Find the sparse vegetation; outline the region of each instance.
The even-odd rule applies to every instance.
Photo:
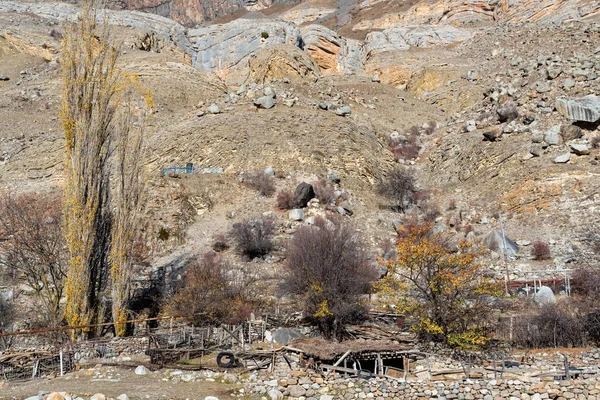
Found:
[[[275,247],[273,241],[274,229],[274,225],[272,221],[268,219],[258,218],[257,218],[234,224],[230,233],[234,241],[239,252],[251,259],[264,256],[272,251]]]
[[[11,272],[15,281],[22,281],[35,292],[36,299],[47,318],[47,323],[54,328],[62,322],[63,308],[61,301],[64,295],[65,281],[67,270],[67,257],[65,253],[65,243],[62,231],[62,213],[60,197],[59,193],[16,195],[5,194],[0,196],[0,266]]]
[[[289,189],[285,188],[278,191],[276,199],[277,207],[282,210],[289,210],[294,208],[294,193]]]
[[[295,233],[289,244],[286,254],[285,275],[282,287],[283,292],[297,296],[301,301],[308,320],[316,325],[323,336],[330,339],[342,339],[345,332],[344,328],[347,324],[359,322],[365,318],[368,304],[360,296],[369,292],[371,282],[377,278],[377,271],[368,262],[362,237],[352,226],[343,222],[332,222],[319,218],[314,226],[304,226]]]
[[[330,181],[326,178],[322,178],[313,183],[313,186],[315,193],[316,198],[320,201],[321,204],[327,205],[335,199],[334,188]]]
[[[273,176],[261,172],[257,172],[249,175],[246,181],[248,185],[259,192],[262,196],[267,197],[271,197],[275,192],[275,184]]]
[[[208,253],[199,257],[189,265],[185,274],[184,285],[177,290],[175,295],[169,303],[168,308],[170,312],[176,315],[186,315],[189,322],[198,326],[242,323],[246,321],[253,309],[253,296],[249,296],[250,283],[242,271],[235,271],[229,264],[213,253]]]
[[[536,260],[547,260],[551,258],[551,255],[549,247],[547,243],[542,241],[534,241],[532,244],[531,252],[531,256]]]
[[[388,176],[381,179],[378,184],[378,192],[387,198],[392,201],[392,207],[394,210],[404,212],[407,206],[414,202],[416,190],[416,185],[414,177],[408,170],[401,168],[397,168],[390,172]]]
[[[214,235],[213,236],[213,243],[212,247],[215,252],[221,252],[226,250],[230,248],[229,243],[227,237],[222,233],[218,233]]]

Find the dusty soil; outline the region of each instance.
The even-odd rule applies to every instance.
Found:
[[[237,389],[235,385],[218,382],[203,381],[175,383],[167,380],[161,380],[166,377],[167,370],[154,371],[145,376],[136,375],[133,368],[126,368],[101,366],[92,369],[73,372],[61,377],[17,383],[9,383],[0,388],[0,400],[20,400],[36,395],[41,391],[50,392],[66,392],[79,395],[91,395],[98,393],[115,398],[123,393],[133,400],[157,399],[172,400],[202,400],[207,396],[213,396],[221,398],[228,398],[231,391]]]

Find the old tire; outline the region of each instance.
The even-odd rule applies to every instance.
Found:
[[[231,368],[235,367],[236,363],[236,360],[234,354],[229,352],[220,352],[217,356],[216,362],[217,361],[217,366],[224,368]]]

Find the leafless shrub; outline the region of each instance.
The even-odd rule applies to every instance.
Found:
[[[13,304],[1,297],[0,298],[0,333],[6,333],[11,331],[15,318],[15,312]],[[2,337],[0,340],[0,350],[7,350],[11,346],[12,342],[11,337]]]
[[[321,178],[313,184],[313,188],[315,192],[316,197],[320,202],[322,204],[328,204],[334,200],[335,198],[334,192],[334,188],[330,181],[325,178]]]
[[[230,247],[226,236],[222,233],[217,233],[213,235],[213,245],[212,247],[215,252],[221,252],[226,250]]]
[[[550,250],[548,245],[546,242],[538,241],[534,241],[532,244],[531,253],[532,257],[536,260],[546,260],[551,258]]]
[[[248,290],[250,284],[243,275],[243,271],[234,271],[231,266],[213,253],[207,253],[194,261],[188,268],[182,281],[184,285],[176,290],[176,294],[167,305],[168,311],[180,315],[186,315],[189,322],[196,325],[217,324],[234,324],[246,321],[253,309],[253,301]]]
[[[55,193],[14,196],[7,194],[0,196],[0,265],[17,273],[15,278],[22,280],[33,290],[45,313],[49,317],[50,323],[56,326],[62,319],[62,307],[61,302],[64,292],[67,264],[65,245],[62,230],[62,212],[60,195]]]
[[[397,168],[390,172],[388,176],[380,180],[378,186],[378,192],[393,202],[392,209],[399,211],[404,211],[407,205],[411,204],[415,200],[416,186],[414,176],[407,169]]]
[[[63,35],[59,30],[55,29],[51,29],[50,34],[49,32],[50,37],[54,38],[55,40],[60,41],[63,39]]]
[[[436,128],[437,128],[437,122],[436,122],[432,120],[427,123],[427,127],[425,128],[423,133],[426,135],[430,135],[434,133]]]
[[[448,210],[455,210],[456,208],[456,200],[454,199],[452,199],[449,201]]]
[[[377,271],[368,263],[362,239],[358,232],[351,226],[338,221],[332,222],[318,218],[315,226],[306,226],[299,229],[289,243],[285,267],[285,276],[282,288],[284,293],[295,295],[300,298],[306,311],[308,320],[316,324],[324,337],[341,339],[344,334],[345,324],[361,321],[366,315],[366,305],[359,297],[368,292],[372,281],[377,278]]]
[[[248,185],[259,192],[263,196],[268,197],[272,196],[275,192],[275,187],[274,178],[270,175],[260,172],[254,173],[249,176],[246,181]]]
[[[421,211],[423,215],[423,219],[428,222],[434,222],[441,214],[440,208],[439,207],[435,202],[427,201],[421,207]]]
[[[240,253],[252,259],[266,255],[274,249],[273,237],[275,228],[273,222],[268,219],[257,218],[239,223],[234,224],[230,233]]]
[[[284,188],[279,191],[276,198],[277,207],[282,210],[289,210],[294,208],[294,194],[290,189]]]
[[[548,304],[540,308],[536,314],[532,315],[524,315],[513,320],[513,336],[515,344],[521,347],[531,348],[550,347],[582,347],[585,343],[585,328],[584,321],[577,316],[572,310],[567,303],[559,303],[557,304]]]

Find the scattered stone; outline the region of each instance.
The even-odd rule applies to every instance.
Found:
[[[122,394],[118,396],[117,396],[116,400],[129,400],[129,396],[128,398],[127,394]]]
[[[268,393],[270,400],[279,400],[284,398],[284,396],[282,392],[281,392],[277,389],[271,389]]]
[[[340,181],[339,175],[338,175],[337,171],[330,169],[327,172],[327,179],[332,182],[335,183],[339,183]]]
[[[304,182],[302,182],[296,187],[294,195],[294,203],[298,208],[302,208],[306,207],[309,201],[315,197],[314,189],[312,185]]]
[[[379,76],[380,75],[375,74],[377,75],[375,75],[371,78],[372,82],[379,83],[381,82],[381,80]]]
[[[302,221],[304,218],[304,213],[302,209],[293,209],[289,211],[289,217],[291,220],[298,221]]]
[[[269,96],[264,96],[254,100],[254,105],[258,108],[269,109],[274,107],[276,103],[275,99],[273,97]]]
[[[138,375],[143,376],[141,375],[146,375],[150,372],[148,370],[145,366],[139,365],[135,370],[135,374]]]
[[[512,121],[518,118],[519,116],[518,110],[516,105],[512,103],[507,104],[498,108],[497,111],[498,118],[501,123],[508,122]]]
[[[104,394],[98,393],[90,397],[90,400],[106,400],[106,396]]]
[[[527,115],[523,120],[523,124],[526,125],[531,125],[535,120],[535,116],[531,115]]]
[[[585,144],[570,144],[570,146],[571,152],[577,155],[587,155],[591,152],[590,151],[589,147]]]
[[[542,143],[544,140],[544,136],[541,132],[537,131],[533,131],[535,132],[532,132],[531,139],[533,143]]]
[[[220,108],[218,104],[212,103],[207,109],[207,111],[211,114],[218,114],[221,112]]]
[[[575,125],[568,125],[562,129],[561,136],[562,134],[563,139],[565,142],[577,139],[580,139],[583,135],[582,129],[579,127]]]
[[[556,163],[565,163],[569,162],[571,155],[571,153],[569,152],[564,154],[563,154],[556,157],[554,161]]]
[[[551,89],[550,85],[544,82],[538,82],[536,85],[536,89],[537,93],[541,93],[540,94],[549,92]]]
[[[323,103],[319,103],[318,106],[319,109],[324,110],[328,110],[329,106],[328,104]]]
[[[271,87],[266,87],[263,92],[264,94],[264,96],[268,97],[277,98],[275,90]]]
[[[346,116],[351,114],[351,108],[348,106],[343,106],[341,107],[340,107],[336,110],[336,114],[340,116]]]
[[[264,170],[264,174],[268,175],[275,176],[276,173],[273,167],[271,165]]]
[[[600,97],[593,95],[589,95],[582,98],[572,99],[559,98],[556,102],[556,107],[560,114],[570,120],[589,122],[595,122],[600,120]]]
[[[563,89],[567,90],[572,88],[575,87],[576,83],[573,79],[569,78],[567,78],[563,83]]]
[[[530,150],[530,154],[535,157],[539,157],[540,155],[540,149],[536,147],[532,147]]]
[[[9,77],[4,75],[0,75],[0,81],[9,81],[10,79]]]
[[[544,141],[550,145],[559,145],[561,142],[561,137],[560,133],[561,131],[561,127],[560,125],[556,125],[544,133]]]
[[[201,111],[196,112],[196,116],[199,117],[201,117],[205,115],[205,112],[200,110]]]
[[[484,138],[489,141],[492,142],[496,141],[496,140],[502,136],[502,132],[501,131],[497,129],[492,129],[494,130],[487,131],[483,133]]]
[[[562,69],[558,68],[552,68],[552,67],[547,69],[547,78],[551,80],[555,79],[560,75],[563,73]]]
[[[306,393],[306,389],[299,385],[292,385],[288,387],[288,389],[290,396],[295,397],[300,397],[305,395]]]

